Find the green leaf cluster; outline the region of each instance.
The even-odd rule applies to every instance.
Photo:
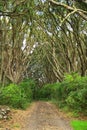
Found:
[[[35,81],[31,79],[25,79],[24,81],[20,83],[20,87],[23,93],[24,92],[26,95],[26,97],[29,102],[31,102],[35,95],[35,91],[36,85]]]
[[[65,77],[64,81],[60,83],[49,84],[44,86],[44,87],[39,90],[39,98],[47,99],[48,98],[49,100],[53,100],[54,99],[57,103],[59,107],[64,107],[66,106],[72,110],[73,110],[77,112],[81,112],[85,114],[87,114],[87,108],[86,110],[87,106],[87,75],[86,77],[82,77],[80,76],[76,73],[72,73],[70,74],[66,74]]]
[[[31,104],[31,102],[33,98],[33,89],[35,86],[35,84],[33,80],[26,80],[22,82],[18,85],[14,84],[10,84],[2,89],[1,88],[0,97],[0,105],[6,105],[10,106],[14,108],[18,108],[25,109],[30,102]]]
[[[26,106],[27,105],[26,96],[24,92],[22,92],[19,86],[15,84],[9,84],[11,85],[4,87],[6,88],[3,88],[0,95],[0,100],[1,98],[0,103],[2,105],[6,105],[16,108],[20,108],[24,109]]]
[[[65,103],[68,107],[73,109],[77,111],[78,112],[82,112],[87,113],[87,109],[86,111],[87,105],[87,101],[86,103],[87,97],[87,77],[81,77],[77,74],[70,74],[72,75],[67,75],[65,78],[65,79],[61,84],[58,90],[58,91],[62,93],[60,94],[61,93],[58,94],[62,96],[58,96],[62,98],[59,98],[60,102],[62,101],[64,104],[65,106]]]

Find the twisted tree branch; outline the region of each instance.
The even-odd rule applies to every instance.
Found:
[[[87,21],[87,11],[85,11],[81,9],[75,8],[67,5],[63,3],[57,2],[53,0],[47,0],[52,4],[53,4],[57,6],[61,6],[65,8],[70,11],[74,11],[73,12],[78,14],[84,19]],[[71,12],[71,14],[72,14],[72,13]],[[70,14],[69,15],[70,17]]]

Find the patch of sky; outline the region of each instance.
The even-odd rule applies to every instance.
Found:
[[[87,36],[87,31],[83,30],[79,33],[84,34]]]
[[[52,36],[52,33],[48,31],[46,31],[49,36]]]
[[[23,45],[21,49],[24,50],[26,46],[26,37],[23,41]]]
[[[38,45],[38,42],[36,42],[33,46],[30,52],[31,55],[35,49]]]
[[[43,16],[43,12],[41,11],[37,11],[36,14],[41,16],[42,14]]]
[[[67,23],[67,26],[68,30],[72,32],[73,30],[71,26],[69,26],[71,25]]]
[[[46,3],[46,0],[41,0],[43,4],[45,1]]]

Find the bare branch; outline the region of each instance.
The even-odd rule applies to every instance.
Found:
[[[87,21],[87,11],[85,11],[81,9],[74,8],[63,3],[57,2],[53,0],[49,0],[50,3],[58,6],[61,6],[67,9],[68,10],[73,11],[73,13],[74,13],[78,13],[81,17]],[[70,14],[68,15],[70,16],[72,13]],[[65,17],[65,19],[66,19],[66,18]]]

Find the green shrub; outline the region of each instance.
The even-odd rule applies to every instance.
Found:
[[[72,73],[70,74],[66,74],[63,82],[60,83],[48,84],[42,87],[38,92],[38,97],[41,99],[55,100],[56,103],[59,104],[60,107],[64,107],[66,106],[72,109],[77,112],[81,112],[86,114],[87,112],[87,108],[86,110],[87,106],[87,76],[83,77],[80,76],[76,73]]]
[[[64,107],[62,106],[66,105],[73,109],[81,112],[85,112],[85,113],[87,112],[86,107],[87,109],[87,77],[82,77],[75,73],[72,73],[70,76],[70,74],[65,76],[65,78],[63,82],[61,83],[60,84],[59,88],[57,90],[58,95],[58,99],[57,99],[59,103],[59,107],[60,106]]]
[[[24,81],[20,83],[20,87],[22,91],[26,94],[26,97],[28,101],[32,101],[33,97],[34,99],[35,93],[35,89],[36,85],[34,80],[28,79],[24,80]]]
[[[7,86],[6,87],[2,89],[0,96],[0,104],[3,105],[7,105],[11,106],[15,108],[23,108],[24,109],[25,108],[27,104],[26,97],[25,93],[22,92],[20,88],[20,87],[15,84],[9,84],[11,85]]]
[[[26,108],[28,104],[32,101],[34,93],[35,86],[35,82],[33,80],[27,79],[25,80],[18,85],[14,84],[9,84],[11,85],[7,86],[0,90],[0,104],[3,105],[7,105],[11,106],[15,108],[24,108],[22,109]]]
[[[87,107],[87,89],[85,88],[82,89],[78,90],[79,91],[70,92],[70,93],[66,100],[68,106],[72,108],[78,110],[76,111],[81,111],[85,112],[83,111],[87,112],[85,111]]]
[[[52,85],[48,84],[39,89],[37,93],[39,94],[37,94],[38,98],[39,99],[50,99],[51,95],[51,86]]]
[[[49,84],[45,85],[39,90],[38,91],[38,98],[42,99],[46,99],[50,100],[54,98],[54,99],[57,98],[56,95],[57,97],[56,90],[58,87],[58,83],[54,83],[56,84]]]

